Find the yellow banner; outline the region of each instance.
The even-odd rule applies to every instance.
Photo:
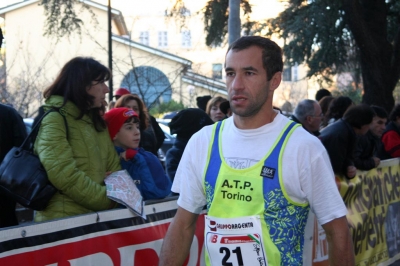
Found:
[[[347,218],[352,236],[357,265],[363,266],[376,265],[382,266],[389,265],[394,261],[400,259],[400,172],[399,159],[391,159],[393,160],[383,161],[378,168],[367,171],[358,171],[357,176],[351,180],[337,176],[337,182],[340,193],[347,207],[348,211]]]

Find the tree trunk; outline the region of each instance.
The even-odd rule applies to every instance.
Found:
[[[230,46],[234,41],[235,41],[240,38],[241,29],[240,12],[240,0],[229,0],[229,9],[228,30],[228,40]]]
[[[386,68],[380,64],[372,64],[366,60],[361,55],[361,64],[362,74],[364,89],[364,93],[362,98],[362,102],[371,105],[376,105],[382,107],[389,113],[392,109],[394,105],[393,91],[395,87],[391,81],[392,78],[390,72],[386,72],[388,68]]]
[[[353,35],[358,47],[360,51],[360,63],[362,71],[363,84],[364,88],[363,102],[372,105],[372,104],[380,106],[384,108],[390,113],[394,105],[393,91],[400,77],[400,50],[399,48],[400,44],[399,37],[391,44],[387,38],[387,8],[385,0],[366,0],[362,2],[358,0],[342,0],[343,8],[345,12],[345,18]]]

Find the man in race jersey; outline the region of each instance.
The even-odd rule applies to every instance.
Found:
[[[178,210],[170,225],[161,250],[160,265],[182,265],[187,257],[192,242],[198,215],[206,204],[208,213],[205,219],[205,228],[204,249],[206,265],[267,265],[271,266],[284,265],[302,265],[303,260],[304,230],[309,211],[312,209],[326,233],[329,245],[330,265],[354,265],[354,253],[346,217],[347,210],[335,184],[334,176],[327,153],[319,140],[292,121],[273,109],[272,103],[274,91],[280,85],[283,66],[281,49],[277,44],[266,38],[255,36],[247,36],[239,39],[230,46],[226,55],[225,67],[228,96],[233,116],[211,126],[205,127],[193,136],[186,147],[175,177],[172,190],[180,194],[178,201]]]

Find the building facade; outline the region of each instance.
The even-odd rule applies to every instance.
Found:
[[[82,1],[82,5],[90,8],[77,8],[79,18],[84,22],[80,34],[73,32],[69,36],[58,39],[53,36],[44,36],[45,22],[44,8],[38,5],[39,0],[27,0],[0,9],[0,15],[4,20],[4,28],[6,41],[3,49],[4,55],[3,62],[6,75],[4,88],[8,91],[2,94],[22,103],[25,114],[31,114],[43,101],[41,94],[46,87],[54,80],[57,74],[65,63],[72,58],[78,56],[90,56],[107,65],[108,55],[107,7],[98,3],[90,1]],[[219,95],[226,97],[227,93],[223,82],[200,74],[192,69],[193,62],[185,58],[154,47],[131,40],[122,13],[118,10],[112,8],[112,62],[114,90],[122,86],[141,96],[146,103],[150,107],[158,103],[167,102],[172,99],[189,107],[195,107],[197,96],[208,95]]]

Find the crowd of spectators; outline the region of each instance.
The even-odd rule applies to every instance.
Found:
[[[355,177],[358,170],[370,170],[379,166],[381,160],[400,157],[400,105],[396,105],[389,116],[383,107],[373,105],[369,106],[365,104],[355,104],[349,97],[343,96],[334,97],[325,89],[320,89],[316,95],[316,101],[307,99],[299,102],[294,111],[291,119],[298,123],[302,124],[303,128],[320,139],[328,152],[334,173],[350,179]]]
[[[104,95],[109,91],[103,85],[110,75],[107,69],[95,60],[88,58],[75,58],[65,65],[59,76],[45,92],[46,104],[40,107],[38,118],[49,108],[56,107],[67,117],[70,128],[63,128],[59,113],[54,113],[43,120],[35,144],[35,150],[49,174],[49,179],[59,190],[45,210],[36,213],[35,221],[42,221],[117,207],[117,205],[106,197],[103,179],[108,172],[123,168],[128,170],[133,179],[139,179],[142,184],[139,188],[145,199],[160,199],[171,195],[171,185],[184,150],[191,136],[204,127],[232,116],[228,99],[221,97],[202,96],[196,98],[198,108],[188,108],[177,112],[169,124],[171,134],[176,134],[175,142],[166,155],[165,165],[160,164],[157,153],[164,141],[164,134],[155,118],[150,115],[142,99],[125,88],[119,88],[115,93],[115,100],[107,104],[104,100]],[[317,92],[315,100],[306,99],[299,102],[291,116],[292,120],[302,125],[305,130],[321,140],[329,155],[334,173],[349,178],[355,178],[357,169],[368,170],[378,167],[381,160],[400,156],[400,105],[396,105],[388,117],[384,107],[356,104],[347,96],[333,97],[328,90],[322,89]],[[84,85],[72,87],[63,77],[68,71],[74,75],[74,70],[83,68],[85,64],[93,64],[95,73],[88,72],[81,78]],[[12,222],[6,222],[0,219],[0,226],[16,225],[14,213],[15,203],[8,204],[4,198],[0,205],[2,213],[9,212]],[[125,145],[118,134],[128,126],[137,145]],[[15,127],[14,137],[16,146],[27,133]],[[116,150],[110,150],[110,142],[105,141],[104,130],[107,127]],[[95,192],[88,202],[85,190]],[[99,157],[95,164],[91,161],[94,157],[90,154],[95,154]],[[56,149],[51,146],[58,145],[64,144],[63,149]],[[89,138],[76,138],[75,134],[87,136]],[[133,114],[125,117],[127,110],[131,110]],[[53,159],[56,150],[63,151]],[[79,100],[78,96],[87,99],[85,103]],[[65,139],[67,129],[71,139]],[[2,157],[8,150],[1,149]],[[12,139],[11,135],[1,139]],[[66,209],[65,204],[70,204]]]

